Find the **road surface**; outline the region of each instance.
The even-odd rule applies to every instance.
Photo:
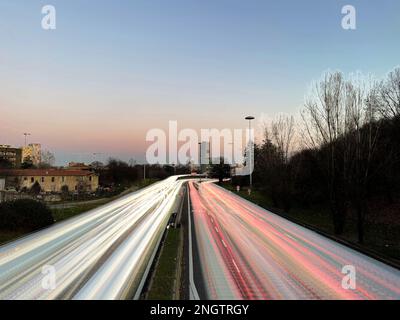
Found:
[[[116,299],[137,298],[144,281],[145,275],[170,216],[171,211],[175,209],[183,181],[172,177],[131,194],[97,209],[60,223],[16,241],[0,247],[0,299]]]
[[[400,271],[278,216],[259,207],[230,192],[211,183],[201,183],[189,182],[196,246],[203,282],[200,286],[206,288],[203,298],[211,299],[400,299]],[[354,274],[355,270],[355,282],[348,276]]]

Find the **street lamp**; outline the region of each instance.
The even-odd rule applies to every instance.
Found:
[[[200,142],[198,143],[199,147],[199,168],[200,174],[202,173],[201,160],[201,151],[202,143]]]
[[[30,136],[32,134],[28,133],[23,133],[23,134],[25,137],[25,148],[27,144],[27,136]]]
[[[95,152],[91,155],[93,155],[93,162],[97,161],[97,156],[102,155],[102,153],[96,152]]]
[[[250,164],[249,171],[250,188],[250,192],[252,188],[252,148],[252,143],[253,143],[251,135],[251,121],[255,119],[256,118],[252,116],[248,116],[244,119],[249,121],[249,158],[249,166]]]

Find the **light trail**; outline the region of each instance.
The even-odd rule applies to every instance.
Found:
[[[126,196],[109,204],[13,242],[0,248],[0,299],[121,299],[132,298],[140,288],[147,267],[162,235],[172,211],[175,207],[179,191],[184,181],[173,177]],[[49,289],[42,284],[45,275],[41,272],[45,266],[54,266],[56,286]]]
[[[207,299],[400,299],[400,271],[307,229],[269,212],[214,184],[189,182],[190,195],[198,250]],[[356,289],[346,289],[342,287],[342,280],[346,275],[342,273],[342,268],[348,265],[354,266],[356,271]]]

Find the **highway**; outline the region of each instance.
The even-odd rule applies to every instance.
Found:
[[[347,247],[263,209],[228,191],[212,183],[201,183],[189,182],[192,217],[196,242],[193,247],[197,252],[201,273],[201,284],[197,279],[197,286],[206,288],[202,299],[304,299],[308,300],[325,299],[355,299],[359,300],[370,299],[400,299],[400,271]],[[342,271],[344,266],[354,266],[355,282],[351,282]],[[354,284],[355,288],[348,286]]]
[[[169,219],[171,213],[176,207],[184,181],[171,177],[96,209],[0,247],[0,299],[83,299],[125,299],[138,298],[150,264]]]
[[[208,181],[201,183],[190,181],[189,186],[191,231],[189,256],[193,298],[218,299],[400,299],[400,271],[265,210]],[[98,208],[0,247],[0,299],[26,299],[31,300],[70,299],[89,300],[138,299],[155,253],[171,213],[176,211],[182,199],[181,188],[187,181],[171,177]],[[356,289],[344,288],[342,267],[354,266],[356,273]],[[196,284],[203,289],[197,294]]]

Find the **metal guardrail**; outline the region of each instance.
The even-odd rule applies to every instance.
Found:
[[[193,300],[200,300],[200,298],[196,287],[194,282],[193,267],[193,253],[192,232],[191,214],[190,197],[190,193],[188,189],[187,193],[188,209],[188,218],[189,240],[189,249],[188,247],[189,253],[189,291],[190,299]]]

